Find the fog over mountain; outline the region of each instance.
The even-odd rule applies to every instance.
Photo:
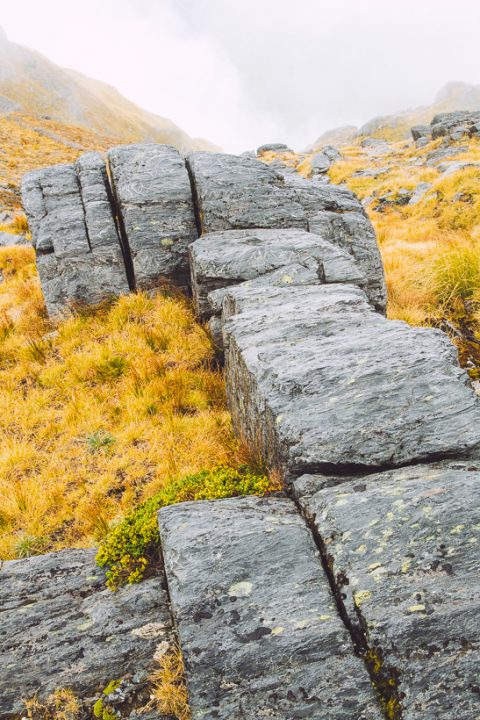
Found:
[[[170,118],[191,136],[203,136],[231,151],[241,151],[267,141],[282,140],[297,148],[305,147],[328,128],[350,124],[361,125],[374,116],[432,103],[438,90],[449,81],[460,80],[475,84],[480,82],[478,34],[480,23],[480,5],[469,0],[390,0],[387,5],[379,0],[296,0],[242,0],[135,0],[83,0],[80,11],[74,4],[58,0],[19,0],[15,3],[0,0],[0,20],[10,39],[40,51],[56,62],[115,86],[122,94],[151,112]]]

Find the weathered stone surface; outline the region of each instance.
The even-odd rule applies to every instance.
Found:
[[[453,139],[457,140],[466,135],[474,136],[480,134],[480,112],[466,111],[458,111],[454,112],[437,114],[431,121],[431,129],[433,140],[445,136],[449,136]]]
[[[290,148],[286,144],[280,143],[271,143],[269,144],[265,144],[261,146],[257,149],[257,155],[261,155],[268,152],[291,152]]]
[[[468,463],[438,463],[404,468],[349,480],[337,486],[315,491],[315,486],[324,485],[324,478],[313,476],[300,478],[294,486],[307,514],[314,522],[322,538],[349,617],[360,633],[367,633],[370,646],[383,654],[383,664],[398,675],[404,720],[452,720],[458,718],[473,720],[480,716],[480,693],[478,680],[480,668],[480,585],[478,571],[480,560],[480,465]]]
[[[430,126],[426,125],[416,125],[411,128],[411,132],[413,140],[416,141],[423,138],[432,139],[432,131]]]
[[[480,408],[466,375],[458,366],[455,348],[444,334],[436,330],[410,327],[400,321],[389,321],[371,310],[362,291],[349,285],[322,285],[309,287],[273,288],[239,299],[238,294],[234,298],[236,315],[229,318],[228,295],[224,303],[224,334],[228,397],[236,429],[254,446],[260,446],[269,461],[281,467],[288,476],[327,467],[374,466],[397,465],[447,454],[463,455],[480,446]]]
[[[159,513],[159,524],[172,607],[185,660],[192,719],[243,720],[266,717],[288,720],[295,718],[317,718],[337,720],[381,718],[364,664],[354,655],[351,640],[339,617],[310,532],[289,499],[245,497],[209,502],[185,503],[164,508]]]
[[[309,277],[313,283],[351,282],[365,285],[366,281],[350,254],[316,234],[297,229],[259,230],[228,231],[204,235],[190,246],[193,296],[197,313],[203,320],[221,311],[221,301],[227,287],[245,281],[257,279],[256,285],[293,284],[294,280],[287,270],[287,266],[299,265],[304,269],[296,268],[295,275],[299,276],[300,284],[305,284]],[[212,292],[211,303],[207,297]]]
[[[22,245],[28,245],[28,241],[24,235],[13,234],[8,232],[0,231],[0,247],[6,247]]]
[[[120,241],[112,214],[108,193],[105,165],[100,155],[96,153],[89,153],[80,157],[75,165],[59,165],[34,172],[25,176],[22,185],[22,197],[37,255],[37,266],[48,312],[52,316],[63,314],[71,306],[96,303],[106,298],[126,293],[129,289]]]
[[[116,147],[109,151],[108,158],[114,192],[129,244],[136,288],[147,289],[160,285],[165,279],[183,288],[188,285],[189,272],[188,263],[188,245],[197,237],[190,181],[184,161],[173,146],[148,144]]]
[[[163,641],[171,639],[171,623],[163,577],[149,578],[139,585],[129,586],[113,593],[105,587],[104,572],[95,565],[95,550],[67,550],[22,560],[5,562],[0,571],[0,651],[2,662],[0,677],[0,717],[6,720],[24,715],[24,701],[36,695],[40,701],[59,688],[69,688],[79,695],[86,708],[90,708],[95,699],[112,680],[127,678],[129,701],[126,706],[131,709],[139,702],[147,703],[146,681],[157,646]],[[125,707],[122,717],[130,717]]]
[[[426,194],[432,187],[432,183],[422,182],[417,185],[414,190],[410,198],[408,203],[410,206],[418,204],[422,200]]]
[[[187,159],[196,195],[202,229],[202,234],[237,229],[295,227],[316,232],[315,224],[310,221],[323,211],[329,211],[337,214],[352,213],[363,218],[363,227],[357,222],[356,232],[361,231],[361,236],[351,236],[343,249],[353,254],[368,282],[366,290],[376,307],[381,310],[385,308],[385,294],[383,269],[374,231],[358,199],[348,188],[323,184],[303,178],[296,174],[282,176],[264,164],[253,159],[222,154],[197,152],[189,155]],[[335,233],[331,233],[326,239],[337,245]]]
[[[366,279],[365,291],[374,306],[383,313],[386,303],[386,292],[382,260],[378,248],[375,232],[371,223],[364,213],[357,210],[348,212],[339,213],[333,210],[325,210],[309,217],[309,230],[345,250],[353,256],[358,266]]]
[[[317,153],[313,156],[311,160],[311,164],[312,172],[321,174],[328,172],[331,165],[331,161],[327,154],[321,151]]]

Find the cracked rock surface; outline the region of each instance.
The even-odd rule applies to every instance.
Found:
[[[295,491],[306,513],[313,521],[323,541],[326,554],[349,617],[367,637],[369,645],[383,654],[383,664],[392,668],[397,675],[404,720],[448,720],[456,718],[474,720],[480,716],[479,664],[480,660],[480,584],[478,575],[480,530],[480,463],[443,462],[398,469],[344,481],[334,487],[325,487],[325,477],[305,476],[296,481]]]
[[[273,288],[241,293],[239,285],[229,301],[228,292],[224,302],[224,337],[228,399],[237,432],[260,447],[270,462],[283,469],[287,477],[330,467],[398,465],[441,455],[464,455],[477,450],[480,443],[480,407],[465,373],[458,365],[456,350],[443,333],[434,329],[412,328],[400,321],[389,321],[371,310],[362,291],[350,285],[322,285],[309,287]]]
[[[190,180],[183,159],[174,147],[166,145],[147,144],[115,147],[108,152],[108,159],[114,194],[122,220],[130,251],[136,288],[147,289],[160,285],[162,281],[168,280],[185,289],[189,281],[188,246],[197,237]]]
[[[325,720],[380,720],[381,715],[363,662],[353,654],[351,639],[339,617],[310,532],[290,499],[277,497],[272,498],[245,497],[207,502],[184,503],[160,509],[159,526],[173,611],[185,660],[190,703],[193,720],[273,718],[288,720],[295,718],[321,718]]]
[[[105,573],[95,565],[95,550],[66,550],[21,560],[5,562],[0,571],[0,653],[2,660],[0,676],[0,718],[8,720],[25,715],[24,701],[36,696],[42,701],[59,688],[69,688],[78,694],[87,709],[110,682],[126,676],[132,709],[140,698],[147,703],[146,682],[157,646],[171,637],[171,621],[163,577],[150,578],[137,585],[128,586],[114,593],[105,587]],[[121,717],[130,717],[129,712]]]
[[[37,267],[49,316],[62,315],[70,306],[95,304],[107,298],[127,293],[129,289],[120,240],[112,214],[108,192],[106,171],[104,162],[98,153],[88,153],[81,156],[75,165],[66,164],[35,171],[25,176],[22,185],[22,196],[24,208],[28,218],[37,255]]]
[[[345,250],[353,255],[366,281],[366,292],[379,310],[384,310],[386,298],[382,264],[373,229],[357,197],[347,188],[340,186],[331,186],[293,174],[284,176],[255,158],[229,155],[220,153],[195,152],[188,155],[187,161],[195,194],[202,234],[229,230],[294,227],[318,233],[325,240],[338,244]],[[338,214],[352,214],[345,221],[344,237],[337,243],[337,232],[331,228],[333,217],[329,223],[309,222],[322,211]]]
[[[190,246],[193,296],[197,313],[201,319],[207,319],[213,314],[220,314],[223,297],[230,285],[255,280],[257,286],[276,284],[287,286],[296,283],[294,278],[299,276],[300,284],[307,284],[308,279],[313,284],[343,282],[365,284],[365,279],[350,254],[315,234],[296,229],[263,230],[257,229],[220,232],[204,235]],[[292,276],[287,270],[292,265],[299,271]]]

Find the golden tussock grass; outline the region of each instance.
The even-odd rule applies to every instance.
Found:
[[[186,686],[184,664],[182,654],[177,644],[167,649],[158,660],[158,666],[150,675],[150,681],[152,689],[152,705],[155,705],[160,713],[173,716],[179,720],[191,720],[191,714],[188,703],[188,695]]]
[[[64,547],[84,546],[98,542],[115,522],[168,483],[189,474],[232,462],[237,449],[226,408],[222,374],[213,367],[214,350],[204,329],[196,323],[188,303],[166,295],[132,294],[94,312],[77,314],[53,327],[45,316],[41,292],[35,270],[34,251],[29,247],[0,249],[0,269],[5,280],[0,286],[0,425],[3,442],[0,451],[0,558],[13,558]]]

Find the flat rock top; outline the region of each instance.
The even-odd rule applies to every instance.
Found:
[[[480,716],[480,693],[478,682],[480,655],[480,584],[478,573],[480,558],[480,464],[445,462],[399,469],[355,479],[315,492],[315,485],[324,481],[314,476],[299,478],[295,487],[307,514],[313,518],[324,541],[351,619],[356,622],[358,612],[363,619],[372,643],[382,649],[385,663],[396,669],[399,676],[399,688],[403,696],[404,720],[426,720],[458,718],[473,720]]]
[[[157,644],[170,638],[171,621],[162,577],[151,578],[138,585],[129,586],[113,593],[105,587],[104,572],[95,565],[95,550],[67,550],[22,560],[5,562],[0,571],[0,655],[2,659],[2,670],[0,674],[0,717],[9,718],[24,714],[25,708],[22,701],[37,695],[42,700],[55,690],[67,687],[78,693],[87,704],[100,694],[110,681],[129,675],[133,686],[143,690]]]
[[[444,453],[460,454],[480,445],[480,407],[465,373],[459,368],[454,347],[443,333],[435,330],[409,327],[404,322],[388,321],[360,303],[361,291],[349,286],[326,285],[308,288],[275,289],[276,300],[255,301],[255,297],[224,325],[224,333],[228,350],[227,374],[241,359],[256,385],[239,389],[244,396],[256,395],[258,407],[264,404],[272,414],[278,440],[287,466],[295,472],[335,465],[380,466],[403,463]],[[345,298],[343,305],[331,302],[340,292]]]
[[[353,653],[351,639],[340,620],[311,535],[291,499],[246,497],[208,502],[184,503],[159,510],[159,524],[170,594],[186,665],[187,681],[193,719],[244,719],[270,717],[285,720],[310,717],[340,720],[380,718],[365,666]]]

